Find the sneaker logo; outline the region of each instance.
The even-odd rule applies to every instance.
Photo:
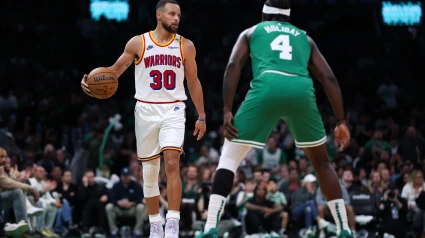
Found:
[[[181,108],[179,107],[175,107],[174,110],[175,111],[179,110]]]

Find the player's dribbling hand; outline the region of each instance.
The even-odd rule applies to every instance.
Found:
[[[224,123],[223,125],[224,131],[223,133],[225,137],[229,140],[235,139],[238,135],[237,133],[238,131],[233,125],[233,114],[230,112],[228,112],[224,114]]]
[[[337,125],[334,132],[334,142],[336,147],[340,146],[339,151],[342,151],[346,149],[350,142],[350,138],[351,136],[348,128],[344,122]]]
[[[81,83],[81,87],[84,92],[85,93],[89,96],[93,97],[88,86],[86,82],[88,75],[85,74],[82,79]]]
[[[195,124],[195,129],[193,134],[194,136],[198,135],[197,138],[197,140],[199,140],[204,136],[206,129],[206,123],[205,121],[201,121],[197,120]]]

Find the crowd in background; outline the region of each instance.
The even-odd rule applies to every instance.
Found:
[[[74,232],[118,235],[119,227],[132,226],[134,236],[146,235],[147,213],[143,198],[143,180],[141,164],[137,159],[134,129],[134,78],[132,67],[121,77],[118,92],[109,100],[98,100],[85,96],[78,85],[83,75],[95,67],[112,65],[131,37],[155,28],[155,1],[131,1],[130,21],[91,20],[87,0],[72,1],[26,1],[17,3],[5,0],[0,8],[0,29],[5,36],[0,39],[0,145],[1,167],[8,185],[4,185],[0,178],[2,221],[6,232],[28,225],[28,235],[68,235]],[[293,23],[312,37],[336,74],[342,90],[347,120],[352,136],[351,145],[342,153],[334,146],[332,133],[335,123],[332,110],[320,85],[316,85],[317,102],[328,134],[328,156],[341,180],[351,228],[356,231],[366,224],[377,224],[364,229],[395,235],[425,232],[423,196],[425,164],[425,100],[423,91],[425,43],[423,26],[390,28],[382,25],[376,5],[351,1],[332,2],[305,0],[293,6]],[[187,130],[181,164],[183,187],[181,230],[183,235],[191,235],[205,221],[211,184],[224,140],[222,126],[222,78],[232,46],[240,32],[260,21],[262,0],[246,4],[241,0],[211,1],[181,0],[182,16],[179,33],[193,41],[197,49],[198,74],[204,89],[208,134],[199,142],[191,135],[197,115],[192,102],[187,100]],[[269,138],[264,150],[252,149],[241,165],[219,227],[220,234],[249,234],[273,231],[283,236],[300,229],[309,230],[316,224],[319,233],[332,233],[326,203],[320,191],[311,165],[302,150],[295,147],[293,137],[284,121],[279,121]],[[244,99],[251,78],[250,65],[243,72],[235,99],[235,109]],[[120,113],[123,127],[107,135],[104,149],[100,150],[110,118]],[[162,168],[159,179],[161,191],[161,213],[165,222],[167,203],[165,174]],[[250,209],[250,204],[258,204],[269,209],[264,219]],[[376,220],[364,222],[355,218],[360,215],[373,216]],[[264,192],[258,183],[266,184]]]

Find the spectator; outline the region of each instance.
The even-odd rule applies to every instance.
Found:
[[[380,153],[381,151],[385,151],[389,153],[391,153],[391,146],[387,141],[383,140],[383,136],[381,131],[377,130],[376,130],[373,135],[373,138],[368,141],[365,145],[364,147],[365,153],[370,154],[377,152]]]
[[[356,231],[355,220],[355,215],[352,205],[351,207],[351,202],[349,194],[346,188],[341,184],[342,195],[343,197],[344,203],[346,207],[348,221],[349,227],[355,236]],[[316,193],[316,197],[315,199],[319,213],[321,217],[325,217],[330,211],[328,207],[327,201],[321,191],[320,187],[319,187]]]
[[[40,200],[37,202],[37,206],[43,208],[43,215],[37,218],[37,223],[36,230],[44,236],[48,236],[49,237],[58,235],[53,232],[53,225],[59,208],[61,208],[62,204],[52,196],[51,192],[56,189],[57,185],[56,182],[48,181],[45,180],[46,172],[44,168],[38,165],[33,177],[29,179],[30,185],[37,189],[41,196]]]
[[[349,193],[350,193],[353,191],[361,189],[359,188],[354,184],[353,185],[353,181],[354,179],[353,174],[351,170],[344,170],[343,175],[341,181],[344,188]]]
[[[271,174],[273,174],[279,172],[280,165],[286,163],[287,159],[285,152],[281,149],[277,147],[277,141],[275,137],[272,136],[268,138],[265,148],[258,154],[258,163],[261,164],[262,168],[270,170]]]
[[[254,179],[256,184],[261,184],[263,181],[263,171],[260,169],[255,169],[253,175],[254,175]]]
[[[422,236],[425,236],[425,230],[424,211],[417,206],[416,200],[421,193],[425,191],[425,185],[422,172],[418,170],[414,170],[411,174],[409,181],[403,188],[401,195],[401,197],[407,200],[408,208],[409,212],[413,217],[414,224],[416,228],[420,228],[421,232],[422,232]]]
[[[268,188],[267,186],[268,192],[267,199],[273,201],[276,205],[280,206],[284,209],[287,205],[287,200],[284,194],[281,192],[277,190],[277,182],[275,179],[271,179],[268,184]],[[288,223],[288,212],[284,211],[282,211],[279,215],[279,216],[281,220],[280,232],[279,230],[280,237],[287,237],[287,235],[285,234]]]
[[[41,160],[37,163],[38,165],[43,167],[50,176],[50,174],[51,172],[56,165],[55,163],[56,159],[56,152],[54,146],[51,144],[47,144],[44,149],[44,152],[43,159]]]
[[[296,169],[290,169],[289,172],[289,180],[285,182],[280,186],[279,191],[280,191],[286,194],[290,191],[293,192],[299,189],[300,185],[300,180],[298,176],[298,173]]]
[[[72,173],[68,170],[64,170],[61,181],[58,185],[55,191],[56,191],[61,199],[63,206],[58,212],[55,225],[55,232],[63,235],[64,236],[68,235],[69,230],[76,228],[73,224],[73,213],[77,204],[77,195],[78,189],[76,185],[72,184]]]
[[[33,210],[31,214],[27,214],[26,200],[23,191],[32,192],[38,200],[39,194],[37,190],[32,187],[28,185],[14,180],[10,178],[5,169],[6,158],[8,158],[6,150],[0,147],[0,206],[1,210],[7,210],[13,208],[14,213],[17,223],[15,224],[7,223],[4,228],[5,232],[5,235],[9,236],[20,235],[28,230],[28,215],[31,215],[39,211],[34,211]]]
[[[106,204],[106,212],[110,229],[110,233],[114,237],[118,235],[117,218],[122,217],[131,217],[136,219],[136,224],[134,228],[134,237],[142,237],[143,225],[143,220],[145,215],[146,208],[143,202],[143,191],[141,186],[136,182],[131,180],[131,173],[129,169],[125,167],[121,172],[121,180],[115,184],[109,194],[110,194],[109,198],[110,203]]]
[[[182,194],[181,215],[183,223],[183,230],[191,230],[191,224],[193,223],[192,218],[192,214],[197,212],[196,205],[196,200],[198,199],[198,195],[201,191],[199,190],[200,186],[198,179],[198,174],[196,166],[189,166],[187,171],[186,178],[182,183]]]
[[[314,175],[310,174],[305,176],[303,180],[303,186],[297,190],[292,196],[292,214],[295,219],[299,219],[304,216],[305,222],[305,226],[307,230],[306,236],[313,233],[313,222],[317,221],[319,229],[320,230],[326,229],[330,223],[326,221],[321,217],[315,204],[316,184],[317,179]]]
[[[254,191],[254,196],[252,199],[248,200],[245,206],[247,210],[247,214],[245,219],[246,225],[246,233],[251,234],[261,233],[265,231],[269,233],[275,232],[275,234],[271,236],[280,236],[276,232],[279,232],[279,215],[283,208],[270,200],[267,199],[267,191],[264,184],[258,184]]]
[[[58,166],[54,166],[50,174],[50,178],[57,183],[60,183],[61,181],[62,173],[62,169]]]
[[[288,166],[285,164],[284,164],[280,166],[280,171],[278,183],[277,185],[279,189],[285,182],[289,181],[289,173]]]
[[[398,190],[393,190],[388,189],[384,193],[379,206],[380,214],[380,218],[382,219],[382,223],[380,226],[381,230],[380,234],[385,236],[385,233],[392,235],[396,237],[404,237],[407,231],[406,227],[407,223],[406,221],[408,209],[407,206],[407,201],[399,195]]]
[[[82,203],[82,218],[83,232],[87,234],[91,226],[98,228],[98,233],[103,235],[104,231],[103,230],[105,226],[105,206],[108,200],[107,191],[106,187],[104,185],[96,184],[94,177],[94,172],[89,169],[84,173],[82,180],[82,185],[78,188],[79,194],[78,193],[80,203]]]
[[[399,147],[399,152],[403,158],[404,160],[408,160],[412,161],[417,164],[418,164],[424,159],[425,153],[425,141],[423,137],[419,135],[415,127],[413,126],[409,126],[405,135],[401,141]]]

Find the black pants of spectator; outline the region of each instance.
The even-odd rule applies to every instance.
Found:
[[[188,230],[192,230],[193,218],[193,214],[197,214],[195,213],[196,209],[196,205],[191,203],[182,203],[181,206],[181,211],[180,213],[181,217],[180,221],[182,221],[181,228],[181,230],[187,231]]]
[[[279,216],[280,212],[274,213],[268,216],[269,217],[264,217],[264,213],[259,211],[248,211],[248,212],[245,218],[246,226],[246,231],[249,235],[259,233],[263,231],[267,231],[269,233],[272,231],[279,232],[280,226],[280,218]]]
[[[82,218],[83,228],[86,232],[91,226],[94,226],[101,229],[105,229],[106,220],[105,203],[103,203],[97,200],[93,200],[89,201],[85,204],[84,205],[82,213]]]

